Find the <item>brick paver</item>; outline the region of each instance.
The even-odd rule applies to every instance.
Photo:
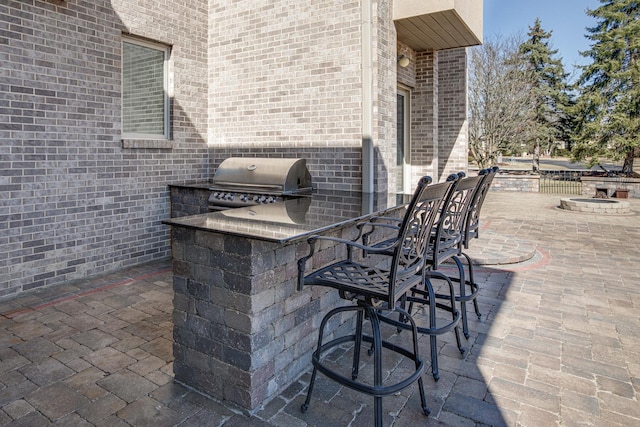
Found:
[[[384,399],[385,423],[396,427],[424,425],[532,425],[640,425],[640,287],[640,219],[637,214],[616,216],[559,211],[560,196],[521,193],[491,192],[485,203],[480,237],[468,252],[485,265],[477,266],[482,320],[477,320],[469,305],[471,337],[465,342],[466,354],[461,356],[450,333],[438,338],[441,378],[436,384],[427,369],[424,379],[431,416],[422,415],[415,386]],[[172,382],[172,288],[169,261],[140,266],[102,277],[0,300],[0,426],[86,425],[103,426],[369,426],[372,421],[372,399],[319,377],[309,411],[303,415],[299,409],[305,395],[309,372],[250,417]],[[393,362],[388,375],[400,372],[407,366]],[[422,337],[421,353],[428,359],[428,337]],[[632,211],[640,213],[640,200],[630,199]]]

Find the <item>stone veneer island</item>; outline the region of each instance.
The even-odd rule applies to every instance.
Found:
[[[310,358],[317,340],[317,329],[323,314],[338,304],[344,304],[335,291],[310,287],[297,292],[297,260],[308,253],[307,237],[315,233],[353,239],[357,234],[355,224],[374,214],[400,215],[406,199],[401,196],[338,192],[317,192],[309,197],[295,198],[272,204],[175,218],[163,222],[171,226],[174,299],[174,366],[175,380],[219,400],[230,402],[249,413],[270,400],[311,367]],[[346,251],[329,244],[321,247],[307,267],[316,268],[346,256]],[[192,186],[199,191],[203,186]]]

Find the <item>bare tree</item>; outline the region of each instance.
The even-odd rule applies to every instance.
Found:
[[[532,88],[534,84],[534,75],[518,53],[520,43],[517,38],[504,39],[497,37],[486,41],[483,45],[472,48],[470,56],[469,73],[469,143],[471,155],[481,169],[495,164],[498,155],[502,152],[517,151],[531,139],[530,132],[534,123],[535,103]]]

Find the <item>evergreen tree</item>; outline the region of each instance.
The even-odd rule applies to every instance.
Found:
[[[554,58],[558,51],[551,48],[550,43],[551,33],[543,29],[540,19],[536,18],[534,25],[529,28],[528,39],[520,45],[519,51],[528,65],[534,76],[533,93],[535,100],[535,107],[533,127],[529,134],[531,139],[528,144],[533,148],[533,171],[539,171],[539,151],[543,150],[550,154],[559,140],[568,141],[567,132],[570,124],[566,112],[570,101],[568,93],[567,77],[561,60]]]
[[[587,14],[597,19],[597,24],[591,28],[587,28],[587,38],[593,42],[591,49],[580,54],[591,59],[593,63],[581,67],[582,73],[578,81],[580,88],[580,96],[578,101],[579,125],[576,135],[576,144],[573,148],[573,155],[576,160],[588,159],[591,165],[598,164],[603,157],[615,160],[624,159],[623,172],[633,173],[633,159],[640,154],[640,2],[636,0],[599,0],[601,5],[594,10],[587,10]]]

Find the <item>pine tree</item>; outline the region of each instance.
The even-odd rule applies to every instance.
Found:
[[[551,33],[543,29],[540,19],[536,18],[534,25],[529,27],[528,40],[520,45],[519,50],[534,76],[533,94],[535,99],[534,127],[529,134],[531,138],[529,145],[533,147],[534,157],[533,171],[539,171],[539,156],[542,149],[550,154],[559,140],[567,140],[568,117],[566,113],[567,107],[570,103],[568,92],[567,76],[561,60],[555,58],[558,51],[551,48],[550,43]]]
[[[596,18],[597,24],[591,28],[587,28],[587,38],[593,42],[591,49],[580,54],[591,59],[593,63],[581,67],[582,73],[578,81],[580,88],[580,96],[578,102],[579,126],[572,155],[577,160],[589,159],[591,165],[598,164],[603,157],[615,160],[624,159],[623,172],[629,174],[633,173],[633,158],[640,155],[640,2],[636,0],[600,0],[601,5],[594,10],[587,10],[588,15]]]

